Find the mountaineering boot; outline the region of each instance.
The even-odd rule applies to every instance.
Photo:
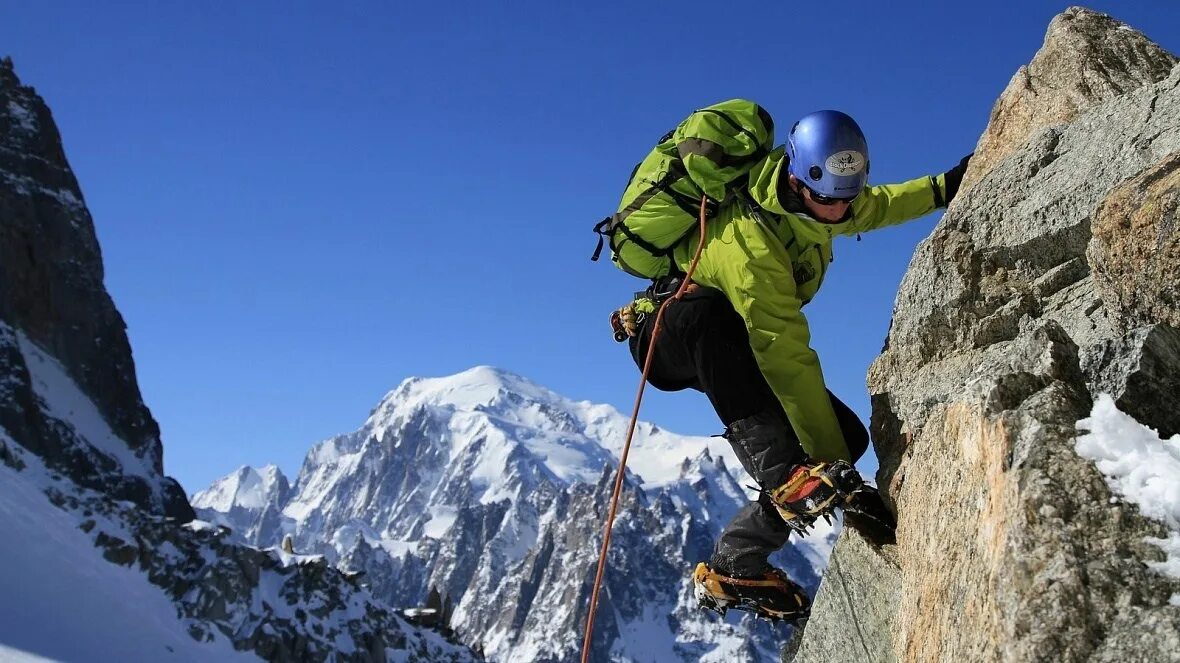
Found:
[[[859,473],[844,460],[830,462],[811,461],[797,465],[790,472],[785,482],[775,489],[768,491],[770,499],[787,525],[800,533],[805,533],[819,516],[827,517],[835,508],[845,506],[850,496],[863,486],[863,480]]]
[[[878,537],[891,537],[896,527],[896,518],[887,506],[877,488],[868,484],[864,484],[849,495],[843,507],[845,518],[845,524],[855,527],[863,532],[873,533]]]
[[[760,617],[775,621],[794,621],[809,616],[810,600],[799,586],[786,577],[785,573],[773,568],[767,568],[762,574],[752,577],[733,577],[721,574],[704,562],[700,562],[695,569],[693,575],[695,595],[701,607],[715,611],[724,616],[729,608],[751,612]]]

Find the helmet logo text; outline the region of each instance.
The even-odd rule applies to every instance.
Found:
[[[827,171],[836,176],[849,176],[859,174],[865,167],[865,158],[860,152],[853,150],[845,150],[832,155],[825,161],[825,167]]]

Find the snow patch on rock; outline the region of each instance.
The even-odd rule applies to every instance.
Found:
[[[58,420],[75,431],[78,437],[87,442],[95,449],[118,462],[124,474],[142,477],[154,486],[159,477],[148,461],[135,454],[123,439],[116,435],[93,402],[74,381],[63,366],[54,358],[42,350],[23,333],[17,330],[17,338],[32,380],[32,385],[46,415]]]
[[[1143,515],[1162,522],[1171,531],[1167,537],[1146,539],[1164,550],[1167,556],[1166,561],[1149,564],[1157,571],[1180,579],[1180,434],[1163,440],[1157,432],[1119,410],[1111,396],[1102,393],[1095,402],[1091,416],[1078,422],[1077,427],[1082,434],[1076,439],[1076,449],[1079,455],[1093,460],[1112,491],[1123,498],[1136,504]],[[1180,605],[1180,593],[1171,598],[1173,605]]]

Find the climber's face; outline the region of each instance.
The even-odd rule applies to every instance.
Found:
[[[792,175],[790,179],[792,186],[799,192],[808,211],[815,219],[830,223],[840,222],[845,215],[852,201],[825,197],[814,194],[810,188],[802,184]]]

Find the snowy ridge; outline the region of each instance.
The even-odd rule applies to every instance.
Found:
[[[414,413],[426,408],[451,417],[456,432],[450,458],[460,456],[466,445],[486,432],[498,435],[497,444],[521,444],[561,481],[595,481],[604,463],[617,458],[623,447],[628,418],[611,406],[568,399],[513,373],[488,366],[479,366],[452,376],[440,378],[410,378],[384,397],[361,429],[384,432],[396,428]],[[729,462],[731,467],[740,467],[728,444],[719,438],[682,436],[666,432],[647,422],[639,423],[627,464],[650,487],[676,480],[679,461],[696,455],[703,448]],[[491,475],[494,468],[480,468]]]
[[[80,518],[51,504],[44,492],[44,486],[59,485],[34,455],[25,453],[0,429],[0,444],[15,452],[25,470],[20,472],[0,462],[0,530],[6,534],[0,538],[0,580],[5,608],[0,623],[0,660],[20,660],[42,657],[58,660],[85,660],[100,656],[109,660],[259,660],[256,656],[235,651],[229,640],[217,633],[210,642],[201,643],[191,637],[183,620],[176,618],[176,608],[162,589],[150,583],[144,573],[107,562],[86,533],[79,529]]]
[[[269,465],[259,469],[243,466],[233,473],[217,481],[207,489],[199,492],[192,497],[191,503],[198,516],[241,535],[242,541],[256,541],[259,530],[273,531],[277,538],[262,547],[279,546],[283,535],[291,530],[291,526],[280,512],[280,505],[286,502],[291,492],[289,482],[277,466]]]
[[[163,518],[144,514],[129,502],[117,502],[57,475],[0,429],[0,546],[0,587],[4,588],[0,624],[0,660],[115,660],[236,661],[261,660],[250,648],[289,660],[321,659],[329,652],[339,660],[370,659],[382,650],[387,661],[432,660],[475,663],[472,653],[431,631],[417,629],[396,616],[367,592],[328,571],[321,556],[288,554],[280,550],[260,551],[224,542],[224,530],[199,520],[180,526]]]

